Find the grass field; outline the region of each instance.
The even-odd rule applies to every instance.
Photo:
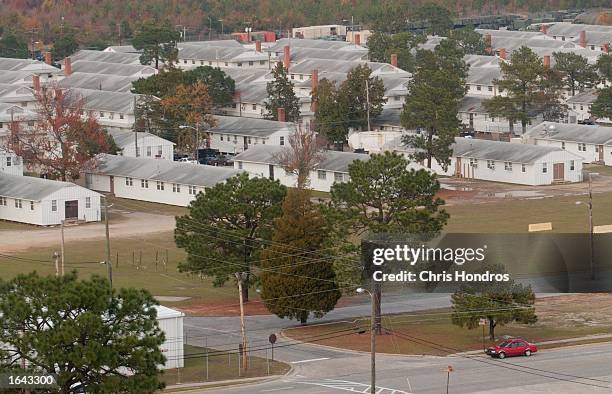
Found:
[[[163,303],[171,306],[204,302],[207,303],[236,303],[235,287],[230,283],[225,287],[217,288],[213,287],[211,281],[207,279],[202,280],[197,277],[177,272],[177,264],[185,258],[184,252],[175,246],[172,232],[148,235],[138,238],[111,239],[111,254],[113,261],[113,286],[118,287],[128,287],[146,288],[155,296],[191,297],[190,299],[179,303]],[[105,240],[68,242],[65,249],[65,270],[70,271],[76,269],[83,278],[94,274],[107,277],[107,267],[98,262],[105,260]],[[17,259],[0,257],[1,270],[0,277],[7,279],[19,273],[31,272],[35,270],[41,274],[55,274],[55,268],[52,262],[52,254],[57,248],[34,248],[19,254]],[[164,265],[167,253],[168,263]]]
[[[249,365],[247,370],[242,369],[239,377],[238,372],[238,355],[236,352],[229,355],[224,352],[217,352],[215,356],[215,349],[209,349],[208,366],[208,379],[206,379],[206,349],[202,347],[198,347],[190,345],[185,345],[184,349],[185,355],[185,367],[180,369],[180,372],[175,369],[165,370],[162,376],[162,380],[168,385],[173,385],[178,383],[207,382],[244,378],[249,378],[273,375],[281,375],[287,373],[290,368],[287,364],[276,361],[267,361],[266,358],[258,357],[249,357]]]
[[[588,212],[586,202],[587,196],[567,196],[562,197],[535,199],[513,200],[475,204],[461,204],[445,207],[451,218],[443,231],[450,232],[491,233],[526,233],[529,223],[552,222],[553,232],[588,232]],[[594,225],[612,224],[612,193],[595,193],[593,197],[593,217]],[[583,201],[582,205],[576,205],[576,201]]]
[[[377,337],[377,351],[385,353],[436,355],[442,356],[457,352],[482,349],[483,345],[482,328],[471,330],[452,325],[450,318],[449,309],[437,309],[421,312],[383,317],[382,326],[390,330],[398,332],[413,338],[413,341],[389,334]],[[581,296],[567,296],[557,300],[551,299],[539,300],[535,309],[540,321],[533,325],[511,324],[496,328],[496,336],[509,335],[515,337],[522,337],[530,341],[537,342],[579,337],[596,334],[605,334],[612,333],[612,318],[607,317],[612,306],[612,297],[608,295],[595,296],[585,295]],[[317,343],[337,347],[361,351],[370,351],[369,318],[355,323],[340,322],[333,324],[295,328],[284,331],[285,335],[298,340],[307,340],[313,337],[318,338]],[[340,331],[354,329],[355,333],[343,336],[338,336]],[[326,335],[338,337],[325,340],[318,340]],[[485,338],[485,347],[494,343]],[[414,337],[429,342],[414,341]],[[589,310],[593,307],[593,312],[579,312]]]

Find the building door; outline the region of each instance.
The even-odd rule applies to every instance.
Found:
[[[78,200],[72,200],[68,201],[65,201],[65,219],[77,219],[78,217]]]
[[[110,175],[112,176],[109,176],[110,189],[110,193],[113,194],[114,194],[114,176]]]
[[[558,181],[563,181],[564,179],[564,163],[554,163],[553,166],[553,180]]]
[[[461,158],[459,157],[456,158],[455,177],[461,177],[462,175],[462,167]]]
[[[599,145],[598,151],[599,153],[599,160],[602,164],[604,161],[604,147],[603,145]]]
[[[248,141],[246,136],[244,137],[243,138],[243,147],[245,151],[248,149]]]
[[[269,165],[269,178],[272,180],[274,180],[274,165]]]
[[[469,113],[469,127],[470,129],[474,129],[474,115],[473,113]]]

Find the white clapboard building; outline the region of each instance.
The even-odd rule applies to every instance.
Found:
[[[99,191],[113,194],[117,197],[159,203],[180,206],[188,206],[191,201],[195,199],[197,194],[241,172],[230,168],[187,163],[180,163],[172,161],[129,157],[102,154],[96,157],[95,166],[85,172],[85,180],[88,188]]]
[[[160,369],[172,369],[184,367],[184,337],[183,320],[185,313],[160,305],[155,306],[157,314],[157,321],[161,330],[165,335],[165,340],[160,347],[163,354],[166,358],[166,362]]]
[[[296,175],[286,172],[283,167],[278,162],[278,155],[285,149],[289,149],[288,147],[264,145],[259,145],[251,148],[235,157],[234,162],[235,169],[247,171],[250,175],[266,177],[275,180],[288,187],[295,187],[297,180]],[[320,162],[310,174],[310,188],[317,191],[329,192],[333,184],[339,182],[349,181],[348,168],[351,163],[356,160],[368,160],[369,156],[365,154],[335,151],[322,151]]]
[[[100,203],[100,194],[69,182],[64,182],[26,176],[0,174],[0,219],[37,225],[59,225],[63,220],[96,221],[101,220]]]
[[[282,146],[288,144],[288,138],[295,130],[295,124],[288,122],[282,122],[270,120],[248,118],[244,117],[222,116],[216,116],[217,125],[209,130],[210,143],[210,147],[214,149],[218,149],[221,153],[236,154],[244,151],[253,146],[262,145],[273,145]]]
[[[507,183],[529,185],[548,185],[556,183],[575,182],[582,182],[582,158],[570,152],[555,147],[496,141],[478,139],[456,138],[452,147],[453,151],[450,164],[446,170],[436,161],[432,159],[432,170],[440,175]],[[414,152],[402,145],[396,145],[394,150],[409,155]],[[414,163],[414,168],[423,168],[423,163]]]
[[[598,163],[612,166],[612,127],[595,125],[568,124],[548,122],[545,122],[529,129],[524,137],[525,142],[531,143],[542,146],[554,147],[565,150],[581,157],[585,163]]]
[[[130,157],[136,157],[151,158],[167,160],[174,160],[174,143],[153,134],[146,132],[134,132],[118,129],[107,129],[119,149],[119,155]]]

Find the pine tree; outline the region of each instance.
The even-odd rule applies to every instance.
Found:
[[[273,245],[261,253],[261,271],[262,297],[268,310],[282,318],[296,319],[305,324],[310,314],[319,318],[334,308],[341,294],[338,288],[332,262],[319,252],[327,237],[327,232],[324,219],[310,200],[311,196],[307,189],[291,189],[284,200],[282,208],[282,216],[275,221]]]
[[[452,145],[459,131],[460,122],[457,116],[459,104],[466,91],[467,66],[463,59],[463,51],[454,40],[444,40],[433,51],[421,50],[417,51],[417,69],[408,85],[409,93],[406,99],[401,116],[402,125],[409,129],[421,128],[425,130],[423,134],[405,136],[402,141],[407,145],[416,149],[412,158],[418,161],[426,161],[427,168],[431,168],[433,158],[444,167],[449,165],[452,152]]]
[[[585,57],[571,52],[556,52],[552,54],[556,62],[554,69],[560,72],[563,78],[565,86],[574,97],[576,90],[581,91],[585,88],[589,88],[595,86],[599,81],[599,76],[597,73],[597,67],[594,65],[590,65]]]
[[[274,79],[268,83],[266,88],[268,97],[265,103],[265,110],[264,119],[278,120],[278,108],[285,108],[285,120],[289,122],[297,122],[300,117],[300,107],[299,100],[294,91],[294,86],[288,76],[287,71],[283,66],[279,61],[273,70],[273,75]]]
[[[520,121],[522,126],[522,133],[526,131],[529,120],[536,115],[543,115],[546,120],[555,120],[559,118],[564,109],[561,99],[562,78],[558,71],[545,67],[542,61],[530,48],[523,46],[512,53],[510,62],[504,62],[500,64],[503,78],[494,82],[498,89],[507,93],[482,102],[489,114],[494,117],[503,117],[509,121],[510,133],[514,132],[513,127],[514,121]]]
[[[343,115],[340,107],[338,103],[338,90],[333,82],[323,78],[319,83],[312,97],[316,102],[316,107],[314,123],[318,133],[326,137],[328,141],[336,144],[342,146],[348,135],[348,128],[343,119]]]

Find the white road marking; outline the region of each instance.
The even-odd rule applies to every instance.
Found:
[[[365,394],[372,394],[370,385],[351,381],[339,380],[326,379],[323,381],[303,381],[295,382],[301,384],[312,385],[346,391]],[[410,392],[378,386],[374,394],[411,394]]]
[[[311,362],[318,361],[328,360],[330,358],[324,357],[326,358],[319,358],[311,359],[296,361],[291,362],[291,364],[299,364]]]
[[[212,331],[224,333],[233,335],[238,336],[238,334],[233,334],[233,331],[229,331],[217,329],[206,327],[195,326],[190,324],[184,324],[185,327],[202,330],[208,331]]]
[[[286,387],[271,389],[263,390],[259,391],[262,393],[267,392],[272,392],[286,390],[292,389],[295,387],[293,386],[288,386],[290,387]]]

